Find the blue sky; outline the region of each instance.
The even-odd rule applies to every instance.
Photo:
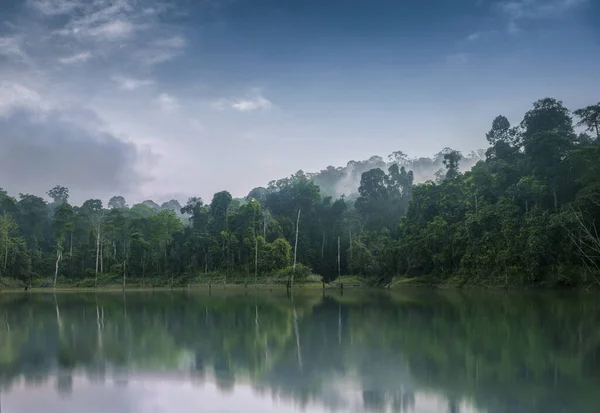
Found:
[[[302,169],[309,172],[399,150],[414,156],[431,155],[447,145],[463,151],[485,147],[485,134],[495,116],[503,113],[516,124],[534,100],[552,95],[573,109],[600,101],[600,27],[600,1],[590,0],[407,0],[403,1],[279,0],[29,0],[3,2],[0,23],[0,185],[12,192],[42,193],[56,183],[70,187],[74,200],[123,194],[132,202],[150,198],[160,201],[198,195],[209,201],[214,192],[227,188],[235,196],[244,196],[251,188]]]

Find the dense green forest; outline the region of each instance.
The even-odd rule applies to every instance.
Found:
[[[345,168],[332,168],[313,175],[300,172],[252,190],[244,200],[234,199],[228,191],[217,192],[209,204],[194,196],[182,207],[174,200],[160,206],[150,201],[129,208],[121,195],[112,198],[105,209],[100,199],[90,199],[78,207],[68,203],[69,189],[59,186],[47,191],[52,203],[34,195],[20,193],[17,199],[0,189],[0,273],[4,280],[12,279],[27,285],[43,280],[44,285],[84,283],[93,286],[108,277],[124,282],[178,285],[217,276],[224,280],[243,280],[249,283],[267,279],[286,280],[293,275],[297,280],[316,279],[331,281],[342,275],[354,275],[367,284],[385,285],[404,279],[433,283],[504,285],[589,286],[600,283],[600,237],[595,224],[600,218],[600,103],[570,112],[559,100],[547,98],[536,101],[518,126],[512,126],[504,115],[495,118],[486,137],[490,145],[480,161],[476,152],[467,157],[475,165],[464,173],[459,170],[463,155],[451,149],[440,152],[431,163],[446,168],[421,184],[425,172],[411,170],[422,163],[396,151],[387,163],[380,158],[369,160],[382,165],[362,172],[355,196],[339,195],[347,180],[347,168],[361,171],[353,164]],[[328,187],[322,192],[318,184]]]

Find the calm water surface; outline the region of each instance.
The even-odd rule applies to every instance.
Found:
[[[0,403],[2,413],[59,413],[338,412],[484,412],[579,413],[600,411],[600,300],[598,296],[570,295],[479,293],[467,295],[424,291],[386,294],[347,292],[344,296],[334,293],[298,293],[292,300],[283,293],[214,291],[193,293],[62,294],[0,295]]]

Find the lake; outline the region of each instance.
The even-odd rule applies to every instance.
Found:
[[[296,292],[292,298],[283,291],[270,292],[249,290],[183,292],[0,294],[0,403],[2,413],[49,413],[348,412],[409,412],[570,413],[597,412],[600,405],[600,301],[596,295],[573,294],[480,292],[466,293],[421,290],[397,292]]]

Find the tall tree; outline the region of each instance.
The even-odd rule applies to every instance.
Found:
[[[98,199],[91,199],[86,201],[85,201],[81,208],[82,213],[85,215],[91,224],[95,234],[96,242],[95,276],[95,285],[97,288],[97,281],[99,269],[101,248],[101,230],[105,215],[102,204],[102,201]]]
[[[47,194],[51,199],[52,197],[54,204],[59,204],[67,202],[69,198],[69,192],[68,188],[61,186],[57,185],[48,191]]]
[[[588,106],[581,109],[576,109],[573,113],[580,118],[579,123],[578,121],[577,126],[584,126],[587,131],[596,132],[596,138],[600,141],[600,102],[596,103],[598,104]]]
[[[447,169],[446,174],[446,179],[450,180],[456,178],[459,174],[459,163],[462,158],[462,154],[457,151],[452,151],[443,155],[443,162]]]
[[[127,206],[125,198],[122,196],[113,196],[109,201],[107,206],[111,209],[117,209],[124,208]]]

